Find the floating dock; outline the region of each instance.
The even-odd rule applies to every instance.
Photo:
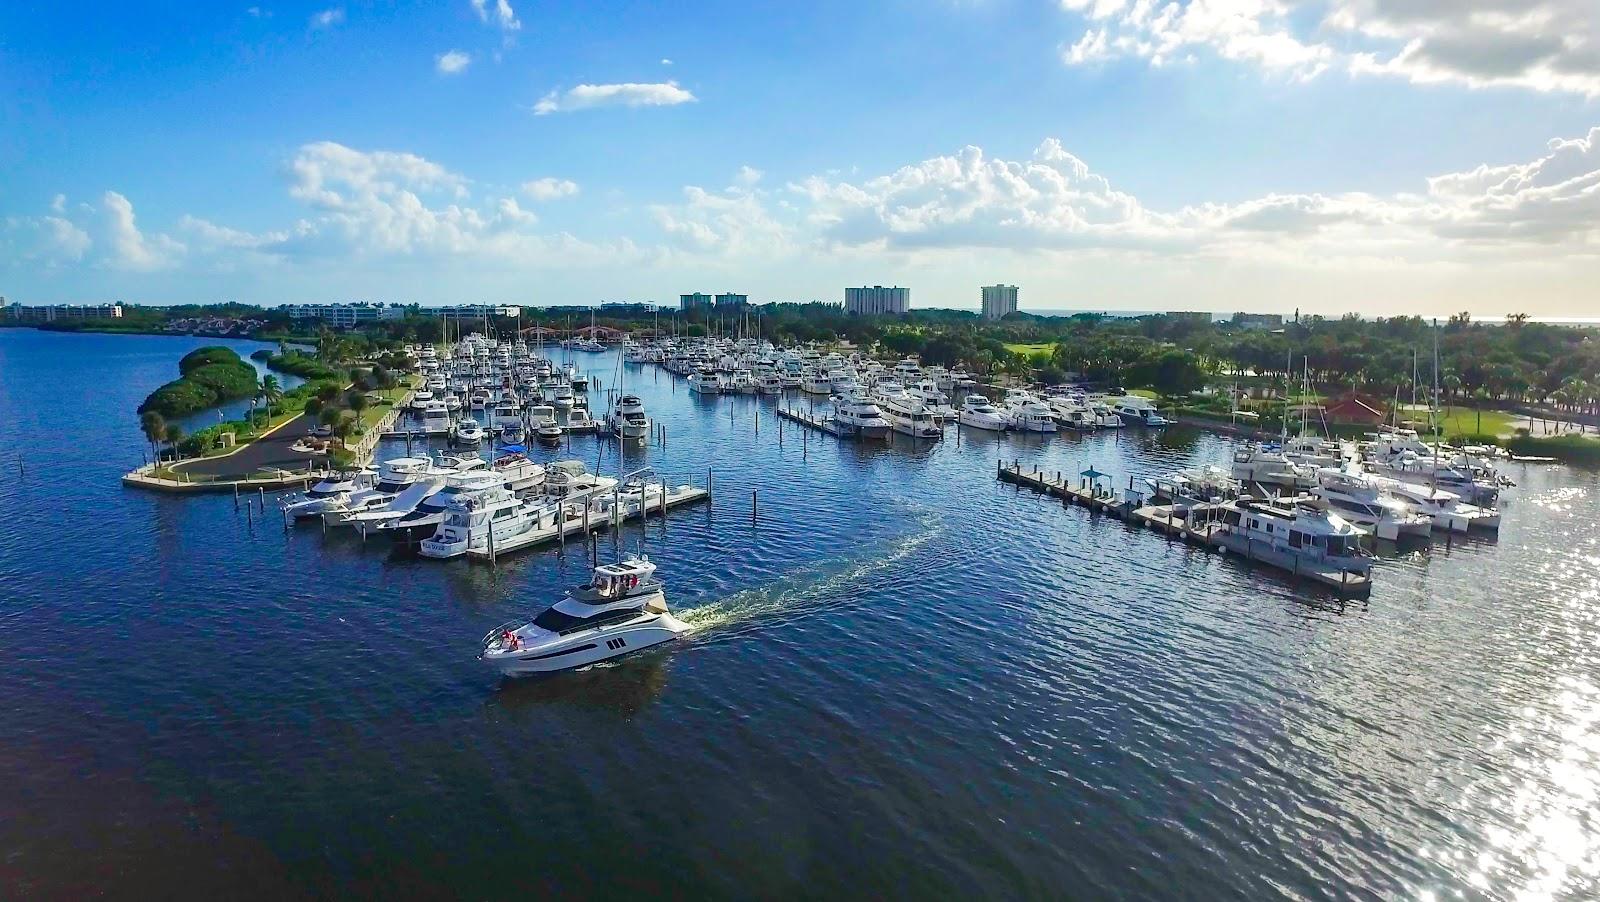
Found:
[[[850,432],[846,432],[842,426],[833,420],[796,410],[777,407],[777,412],[780,417],[795,422],[836,437],[844,437],[854,435]]]
[[[642,519],[653,514],[665,515],[667,510],[711,498],[709,489],[690,485],[666,487],[665,494],[658,490],[647,493],[645,504],[624,500],[617,506],[603,506],[598,509],[592,504],[564,504],[562,521],[510,538],[491,541],[486,549],[469,549],[465,555],[476,560],[493,561],[499,556],[566,539],[572,536],[583,538],[588,534],[632,519]],[[611,497],[610,493],[602,492],[593,497],[603,502]]]
[[[1139,493],[1128,491],[1122,498],[1110,488],[1108,478],[1090,469],[1081,474],[1077,486],[1063,472],[1026,469],[1017,461],[1010,465],[999,462],[996,473],[1001,481],[1029,488],[1163,533],[1170,537],[1220,553],[1231,552],[1252,561],[1268,564],[1297,578],[1307,579],[1344,596],[1365,596],[1371,592],[1371,575],[1305,563],[1298,557],[1226,531],[1216,519],[1224,505],[1203,504],[1181,509],[1173,505],[1141,505]]]

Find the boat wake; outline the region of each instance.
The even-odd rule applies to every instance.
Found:
[[[715,632],[715,639],[735,638],[751,630],[836,608],[851,603],[856,597],[846,591],[872,575],[895,565],[923,547],[942,531],[940,518],[929,510],[916,518],[914,530],[884,547],[868,548],[860,555],[795,569],[771,584],[738,592],[725,598],[675,612],[675,616],[690,627],[689,635],[705,642],[705,634]]]

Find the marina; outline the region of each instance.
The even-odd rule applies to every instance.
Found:
[[[141,821],[152,841],[106,857],[130,872],[203,881],[266,847],[300,867],[284,888],[295,895],[352,885],[328,857],[372,856],[394,874],[376,886],[403,892],[410,858],[445,835],[470,842],[486,862],[517,854],[544,873],[575,881],[610,857],[583,841],[608,829],[656,845],[642,865],[656,885],[782,895],[821,885],[887,893],[982,891],[985,877],[927,871],[928,844],[963,846],[963,858],[1038,873],[1040,885],[1118,886],[1130,867],[1148,876],[1147,892],[1190,878],[1223,896],[1330,893],[1323,816],[1353,823],[1340,846],[1377,889],[1463,887],[1457,859],[1473,859],[1506,886],[1537,879],[1524,862],[1479,837],[1493,831],[1537,845],[1522,823],[1578,804],[1551,772],[1586,727],[1593,648],[1562,624],[1590,621],[1600,482],[1584,469],[1505,461],[1499,526],[1372,545],[1370,589],[1357,598],[1170,531],[1191,529],[1150,484],[1184,495],[1190,512],[1227,491],[1239,440],[1177,426],[1035,433],[945,425],[945,439],[797,441],[788,395],[692,393],[659,364],[637,362],[626,383],[671,442],[588,438],[522,452],[546,476],[579,459],[586,474],[619,479],[649,468],[653,484],[707,484],[711,496],[640,520],[609,491],[624,522],[501,554],[434,561],[385,533],[308,518],[288,528],[272,490],[185,497],[123,488],[117,481],[141,450],[135,429],[110,427],[98,443],[29,443],[36,411],[0,423],[13,476],[1,482],[0,562],[14,587],[0,649],[14,665],[0,737],[14,753],[3,777],[55,802],[11,821],[12,848],[33,874],[74,873],[81,863],[51,857],[94,807]],[[481,655],[486,629],[524,623],[602,566],[644,554],[666,585],[681,638],[570,674],[502,682]],[[11,398],[49,386],[95,399],[111,423],[169,370],[183,339],[0,333],[0,381]],[[376,437],[371,469],[405,458],[499,459],[499,444]],[[59,668],[77,641],[59,614],[69,598],[76,618],[120,636],[115,667]],[[71,538],[78,569],[40,568],[36,548],[64,541],[61,498],[98,510],[99,528]],[[1532,762],[1522,802],[1457,757],[1464,741],[1474,762]],[[587,813],[595,790],[649,801],[638,824]],[[574,811],[567,819],[481,816],[507,792],[526,805]],[[88,354],[120,376],[96,395],[64,361]],[[854,805],[883,833],[840,840],[833,812]],[[114,775],[88,798],[70,763],[91,753]],[[1221,846],[1144,816],[1154,805],[1223,838]],[[113,566],[182,580],[131,580],[109,597],[99,575]],[[464,886],[483,885],[478,860],[444,865],[438,876]],[[1212,788],[1248,785],[1268,804],[1241,812]],[[830,777],[841,766],[895,792],[883,799]],[[744,850],[711,870],[697,870],[705,848]],[[90,705],[93,717],[61,715],[61,692]],[[192,813],[229,828],[190,838]],[[248,643],[253,655],[213,655],[216,644]],[[1114,837],[1137,828],[1150,858]],[[603,375],[616,351],[590,356]]]

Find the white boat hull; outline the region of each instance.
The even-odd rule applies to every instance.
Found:
[[[550,642],[526,645],[514,651],[485,653],[482,659],[504,676],[518,676],[557,672],[587,666],[677,639],[689,630],[688,626],[668,613],[620,627],[611,627],[561,636]]]

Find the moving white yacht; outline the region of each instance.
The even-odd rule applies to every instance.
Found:
[[[655,565],[646,558],[631,556],[622,561],[596,567],[588,584],[571,589],[561,600],[530,620],[509,622],[486,633],[479,658],[504,675],[545,673],[585,666],[676,639],[689,631],[689,627],[671,615],[666,603],[663,583],[654,577]]]
[[[1009,416],[994,406],[987,397],[980,394],[972,393],[963,398],[962,407],[958,415],[959,425],[993,431],[1005,431],[1010,428],[1011,422]]]

